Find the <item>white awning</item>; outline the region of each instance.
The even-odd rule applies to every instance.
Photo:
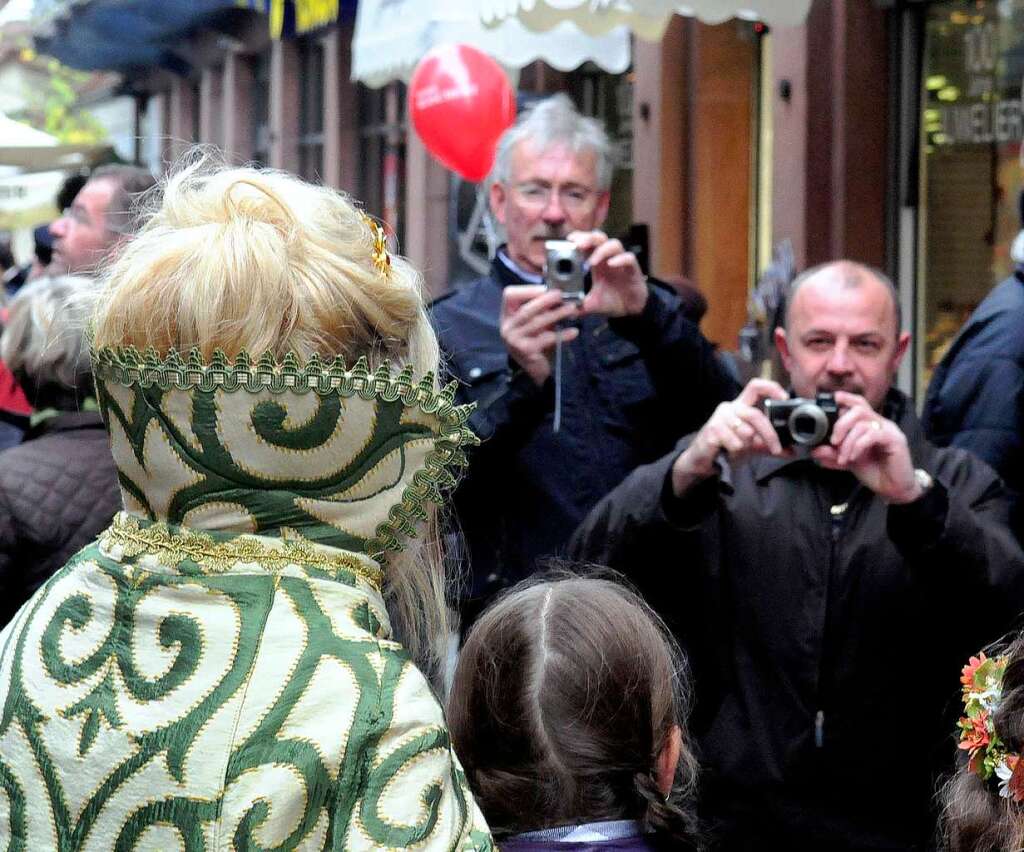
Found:
[[[32,227],[51,221],[59,215],[55,205],[56,196],[67,175],[64,171],[51,171],[28,174],[10,174],[14,169],[0,169],[0,228],[7,230]]]
[[[5,176],[16,172],[46,172],[54,170],[69,170],[90,166],[113,153],[109,145],[60,144],[56,137],[9,118],[0,111],[0,174]]]
[[[90,167],[103,160],[111,158],[112,148],[108,145],[59,145],[55,144],[39,145],[14,145],[0,144],[0,167],[11,166],[23,172],[43,172],[53,170],[69,170]]]
[[[539,59],[558,70],[569,71],[589,60],[611,73],[621,73],[628,68],[631,58],[628,27],[620,26],[607,28],[598,36],[583,33],[570,22],[555,22],[542,33],[532,31],[514,17],[484,26],[480,18],[481,0],[446,0],[440,3],[421,0],[360,0],[352,46],[352,78],[375,88],[397,79],[408,80],[418,62],[431,48],[444,43],[468,44],[491,56],[507,69],[513,72]]]
[[[23,123],[9,118],[4,113],[0,112],[0,143],[5,145],[22,146],[57,146],[57,139],[51,135]]]
[[[811,0],[690,0],[684,3],[677,0],[477,0],[481,18],[486,26],[503,26],[509,21],[518,19],[529,29],[542,34],[569,21],[582,31],[596,37],[617,27],[626,26],[645,40],[658,41],[662,36],[673,13],[694,16],[706,23],[717,24],[734,17],[762,21],[772,26],[782,27],[799,25],[805,20]]]

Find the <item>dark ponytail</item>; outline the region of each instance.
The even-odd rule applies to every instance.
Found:
[[[664,848],[681,849],[697,849],[696,840],[700,833],[692,797],[683,797],[677,788],[679,779],[667,798],[663,795],[653,775],[637,773],[634,777],[638,797],[643,800],[645,809],[642,820],[645,830],[663,842]]]

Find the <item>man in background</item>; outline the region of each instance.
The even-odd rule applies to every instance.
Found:
[[[639,468],[594,509],[575,537],[571,555],[622,570],[637,584],[682,640],[695,675],[696,704],[690,727],[702,752],[701,809],[725,850],[924,850],[932,847],[935,818],[933,799],[937,777],[951,766],[960,667],[971,653],[1003,635],[1024,605],[1024,557],[1008,525],[1010,501],[997,476],[987,465],[962,450],[933,448],[924,438],[911,401],[892,385],[911,338],[901,327],[896,290],[882,272],[844,260],[811,269],[793,281],[784,326],[774,333],[796,397],[832,393],[839,412],[827,440],[813,449],[785,447],[761,406],[765,399],[786,400],[788,392],[775,382],[754,378],[734,401],[721,404],[700,430],[656,463]]]
[[[974,311],[936,368],[929,386],[922,415],[923,425],[930,439],[939,446],[956,446],[972,452],[990,464],[1018,497],[1024,490],[1024,231],[1020,231],[1012,246],[1011,256],[1015,264],[1014,272],[992,290]],[[1018,535],[1024,532],[1016,522]]]
[[[149,172],[141,167],[125,165],[107,165],[96,169],[59,218],[49,228],[54,240],[52,252],[55,273],[81,274],[94,272],[102,259],[134,230],[132,207],[135,197],[151,188],[156,181]]]
[[[455,495],[456,510],[467,545],[472,577],[462,616],[468,622],[495,593],[529,575],[543,558],[558,555],[587,511],[632,469],[668,451],[678,436],[699,425],[721,400],[732,398],[737,388],[670,288],[645,278],[634,254],[599,230],[608,213],[613,166],[609,139],[598,121],[580,115],[566,96],[559,95],[535,104],[499,140],[490,189],[490,209],[507,234],[488,275],[434,302],[433,318],[451,375],[459,381],[458,401],[478,403],[469,425],[483,441],[472,454],[467,477]],[[578,305],[544,286],[545,242],[554,239],[571,239],[587,259],[586,296]],[[558,335],[562,341],[561,384],[557,386],[553,356]]]

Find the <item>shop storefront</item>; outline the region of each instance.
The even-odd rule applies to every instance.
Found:
[[[1024,0],[958,0],[931,3],[919,12],[922,38],[918,163],[919,169],[916,275],[916,372],[913,389],[921,400],[931,372],[968,316],[989,291],[1014,270],[1011,248],[1021,228],[1022,171],[1020,153],[1024,124],[1021,96],[1024,73]]]

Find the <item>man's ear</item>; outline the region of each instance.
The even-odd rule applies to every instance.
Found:
[[[903,331],[898,336],[895,349],[892,368],[894,372],[898,369],[909,348],[911,336],[909,332]]]
[[[671,793],[682,748],[682,731],[678,725],[674,725],[669,732],[664,745],[657,759],[655,769],[658,788],[663,796],[667,797]]]
[[[601,228],[607,217],[610,205],[610,201],[611,195],[609,190],[605,190],[598,193],[596,202],[595,213],[595,228]]]
[[[790,372],[791,354],[789,348],[786,330],[782,327],[776,327],[774,334],[774,339],[776,347],[782,358],[786,370]]]
[[[504,184],[499,181],[495,181],[490,187],[489,198],[490,207],[492,214],[501,225],[505,225],[506,221],[505,211],[505,207],[507,200],[507,189]]]

